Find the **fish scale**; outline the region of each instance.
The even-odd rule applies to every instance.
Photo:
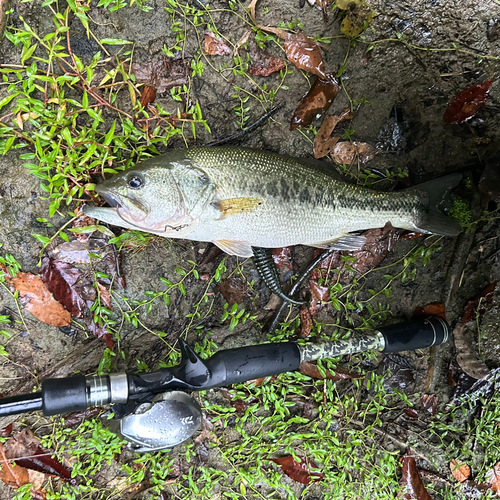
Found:
[[[395,227],[452,236],[462,231],[460,224],[439,211],[438,207],[447,193],[460,182],[461,174],[452,174],[403,191],[390,193],[374,191],[342,181],[334,170],[312,160],[289,157],[252,149],[224,147],[178,150],[147,160],[99,185],[95,190],[112,204],[113,208],[85,207],[85,213],[103,221],[129,228],[142,229],[162,236],[212,242],[228,253],[248,257],[252,255],[252,247],[273,248],[298,244],[314,246],[332,246],[345,251],[361,248],[364,239],[347,233],[384,226],[388,221]],[[129,187],[131,176],[142,181],[140,186]]]

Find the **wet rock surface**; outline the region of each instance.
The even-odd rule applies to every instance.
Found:
[[[432,1],[395,2],[373,1],[369,3],[378,14],[350,52],[342,82],[346,90],[337,96],[328,114],[338,114],[354,99],[363,103],[352,125],[355,139],[378,145],[383,151],[366,166],[381,171],[399,169],[409,175],[397,185],[402,188],[453,171],[471,171],[473,185],[478,185],[487,157],[495,152],[500,134],[498,115],[500,85],[494,81],[486,107],[465,125],[444,124],[443,114],[451,98],[468,86],[499,74],[500,7],[495,1],[475,2]],[[238,299],[255,318],[229,331],[229,321],[221,322],[225,302],[218,289],[188,275],[183,295],[178,288],[172,291],[169,304],[156,305],[148,314],[141,310],[137,329],[125,321],[120,327],[120,347],[127,356],[113,361],[113,369],[136,369],[138,359],[153,367],[168,356],[176,339],[182,334],[191,343],[204,337],[214,340],[219,348],[231,348],[267,340],[258,326],[271,315],[264,308],[269,298],[250,261],[241,264],[234,256],[226,259],[227,275],[256,282]],[[443,238],[425,268],[420,260],[414,264],[416,279],[394,280],[389,298],[380,297],[382,308],[390,307],[391,315],[379,323],[408,319],[416,308],[433,302],[447,303],[449,323],[460,321],[465,305],[488,284],[500,279],[500,220],[491,216],[457,239]],[[106,346],[79,328],[71,337],[56,327],[45,325],[25,311],[23,322],[8,286],[0,288],[0,312],[11,317],[11,339],[4,343],[11,356],[3,360],[0,391],[10,395],[17,391],[30,392],[44,376],[67,376],[74,372],[95,373]],[[37,274],[41,245],[30,235],[42,233],[50,237],[68,220],[57,214],[52,218],[53,229],[36,219],[48,218],[48,204],[37,180],[22,164],[20,148],[0,157],[0,238],[2,255],[13,254],[24,270]],[[207,244],[154,238],[147,247],[123,251],[123,271],[128,287],[117,290],[119,307],[125,310],[129,302],[145,300],[144,291],[161,292],[166,289],[159,278],[179,281],[178,268],[190,270],[190,261],[200,263]],[[162,54],[162,48],[176,44],[163,0],[149,0],[150,13],[127,7],[113,12],[93,6],[91,29],[98,39],[113,38],[133,41],[136,60],[144,63]],[[429,354],[420,352],[388,357],[377,369],[392,371],[386,382],[409,394],[436,392],[441,410],[452,395],[445,371],[455,355],[452,343]],[[312,136],[288,129],[294,110],[309,87],[306,76],[296,69],[285,81],[290,90],[280,90],[275,98],[285,105],[272,120],[239,142],[243,146],[266,149],[293,156],[312,157]],[[327,71],[335,74],[342,65],[350,42],[339,36],[339,24],[331,12],[325,20],[321,11],[293,0],[280,1],[262,0],[256,12],[260,24],[270,26],[298,19],[303,23],[302,32],[310,36],[334,37],[329,51],[323,52]],[[203,75],[194,77],[192,98],[198,102],[213,134],[200,127],[188,146],[202,145],[237,132],[232,82],[208,68]],[[491,307],[478,321],[479,354],[490,370],[500,366],[500,296],[497,288]],[[51,13],[37,2],[12,2],[11,26],[22,27],[21,16],[36,32],[45,33],[52,29]],[[226,1],[209,1],[219,32],[236,44],[248,27],[229,11]],[[70,24],[72,50],[87,65],[100,48],[75,17]],[[416,244],[414,240],[399,240],[382,266],[405,260]],[[20,64],[20,52],[5,39],[0,43],[0,59],[3,64]],[[187,318],[208,290],[211,311],[197,320]],[[330,303],[315,319],[329,326],[343,317]],[[217,449],[199,449],[198,460],[216,467],[222,459]],[[371,272],[367,288],[378,290],[385,286],[387,269]],[[293,258],[300,269],[312,259],[313,249],[297,247]],[[156,103],[172,112],[178,108],[169,91],[157,96]],[[189,32],[184,55],[196,56],[200,48],[194,32]],[[179,135],[166,144],[157,145],[159,152],[186,146]],[[220,259],[198,267],[200,273],[214,274]],[[252,101],[250,122],[262,115],[262,107]],[[311,485],[307,498],[321,497],[322,485]],[[221,56],[207,64],[231,64],[232,56]],[[1,498],[12,498],[13,492],[0,482]],[[107,127],[117,118],[107,110],[103,114]],[[231,427],[225,440],[238,440],[240,435]],[[280,50],[269,44],[271,55],[284,57]],[[288,486],[298,494],[302,489],[287,478]],[[7,85],[0,86],[0,99],[8,95]],[[111,54],[120,54],[120,47],[106,46]],[[259,93],[256,85],[247,82],[249,92]],[[254,80],[261,86],[267,79],[257,76]],[[381,185],[390,190],[395,184],[386,181]],[[210,391],[209,397],[222,399],[216,391]],[[166,333],[162,339],[152,333],[158,331]],[[500,200],[492,199],[491,210]],[[122,231],[111,227],[117,236]]]

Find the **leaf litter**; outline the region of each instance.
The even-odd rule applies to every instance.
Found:
[[[443,119],[445,123],[458,124],[464,123],[474,117],[477,113],[485,104],[489,94],[494,79],[491,79],[484,82],[480,82],[465,89],[455,96],[450,102],[444,114]]]
[[[212,31],[207,31],[204,36],[204,51],[206,55],[227,55],[231,54],[231,49],[228,43],[220,37],[216,36]]]
[[[414,458],[405,454],[402,460],[402,477],[400,481],[400,485],[403,486],[403,490],[398,496],[406,500],[416,499],[417,500],[433,500],[424,485]]]

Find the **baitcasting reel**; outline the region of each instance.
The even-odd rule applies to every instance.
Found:
[[[47,416],[82,410],[89,407],[110,404],[115,417],[120,425],[120,432],[134,451],[147,452],[162,450],[178,445],[191,437],[200,428],[202,418],[201,409],[195,398],[186,391],[198,391],[247,381],[298,369],[302,362],[335,357],[373,350],[385,352],[396,352],[429,347],[447,342],[449,335],[449,325],[439,316],[383,327],[369,335],[353,335],[348,339],[316,344],[299,345],[293,342],[269,343],[220,351],[204,361],[183,341],[179,339],[182,358],[180,365],[145,374],[121,373],[99,376],[77,376],[43,381],[41,392],[10,397],[0,399],[0,417],[32,411],[41,410]]]

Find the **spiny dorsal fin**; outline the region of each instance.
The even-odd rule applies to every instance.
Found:
[[[263,203],[263,201],[261,198],[249,197],[242,197],[238,198],[230,198],[223,200],[218,201],[213,204],[221,213],[221,217],[242,213],[246,213],[254,211],[257,207]]]
[[[213,241],[213,243],[226,253],[231,255],[235,255],[241,257],[248,258],[253,256],[253,251],[251,246],[248,242],[244,241],[222,240]]]

